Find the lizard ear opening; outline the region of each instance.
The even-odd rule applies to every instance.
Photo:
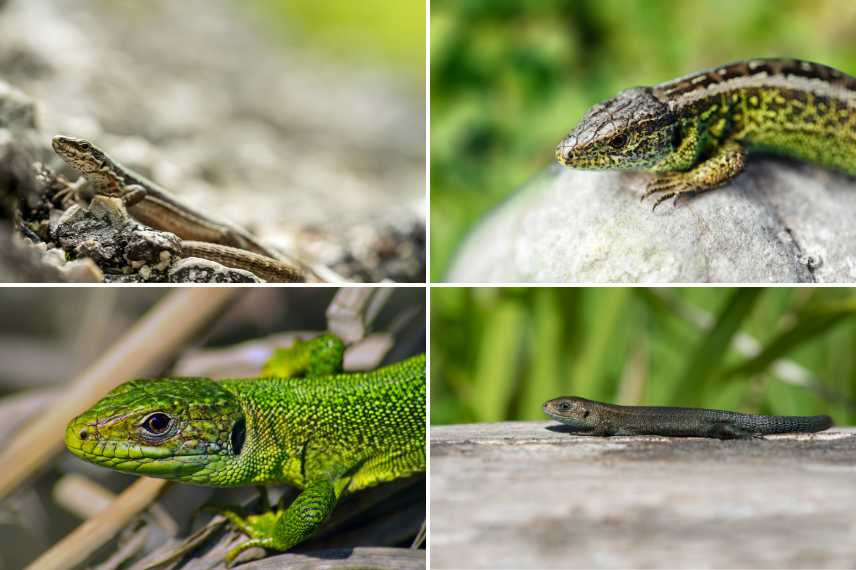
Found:
[[[232,430],[230,439],[232,448],[232,451],[236,456],[240,454],[244,444],[246,435],[246,423],[243,417],[238,420],[235,423]]]
[[[682,141],[682,136],[681,129],[679,125],[675,124],[673,127],[671,145],[672,143],[672,149],[675,150],[679,148]]]

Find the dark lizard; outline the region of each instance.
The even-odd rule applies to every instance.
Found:
[[[570,427],[575,432],[598,436],[627,435],[656,435],[686,437],[703,437],[725,439],[758,437],[767,434],[799,432],[818,432],[829,428],[834,424],[828,415],[808,416],[765,416],[710,409],[670,407],[626,406],[608,404],[577,397],[561,397],[546,402],[542,408],[548,416]]]

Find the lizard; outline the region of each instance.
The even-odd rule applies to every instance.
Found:
[[[555,147],[558,162],[571,168],[649,171],[655,174],[641,198],[659,194],[653,208],[666,200],[719,187],[738,175],[744,168],[749,151],[761,151],[789,156],[856,175],[856,78],[828,66],[794,59],[750,59],[705,70],[651,87],[632,87],[589,109],[573,130]]]
[[[224,487],[286,483],[302,490],[290,506],[248,516],[231,507],[214,507],[250,539],[228,550],[225,559],[230,566],[242,551],[256,546],[279,551],[287,550],[308,538],[327,519],[342,496],[381,483],[425,471],[426,454],[426,365],[424,353],[370,372],[341,373],[344,343],[331,333],[278,350],[257,378],[214,380],[203,378],[137,379],[120,385],[68,424],[64,442],[71,453],[84,460],[119,471],[201,485]]]
[[[142,223],[155,229],[173,233],[183,240],[182,254],[187,257],[192,255],[215,261],[224,265],[248,270],[267,280],[289,282],[305,282],[307,274],[314,278],[311,271],[292,260],[285,260],[244,230],[231,224],[213,219],[181,202],[160,186],[116,161],[95,145],[86,140],[57,134],[52,140],[53,149],[67,164],[82,174],[84,178],[69,187],[75,194],[84,187],[96,194],[120,198],[133,216]]]
[[[758,437],[767,434],[799,432],[807,433],[825,430],[833,426],[831,418],[827,415],[809,416],[764,416],[711,409],[695,408],[641,406],[625,406],[603,403],[579,397],[558,397],[543,404],[543,410],[549,417],[570,427],[573,431],[598,436],[627,435],[656,435],[686,437],[701,437],[726,439]]]

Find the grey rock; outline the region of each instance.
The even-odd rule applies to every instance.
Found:
[[[89,259],[67,260],[64,250],[50,247],[43,241],[34,242],[32,239],[15,234],[6,230],[5,224],[0,223],[0,281],[35,282],[104,282],[104,276],[99,267]]]
[[[179,257],[181,249],[181,241],[174,233],[145,229],[139,229],[132,231],[125,250],[125,256],[129,262],[141,262],[149,264],[166,266],[172,257]]]
[[[188,257],[177,262],[168,270],[168,281],[172,283],[255,283],[261,282],[253,273],[244,270],[229,268],[215,262],[195,257]]]
[[[675,207],[666,201],[653,212],[651,199],[641,203],[639,198],[650,175],[641,173],[578,171],[555,166],[548,168],[512,198],[480,222],[460,247],[447,279],[456,282],[587,282],[602,283],[709,282],[766,283],[855,282],[856,274],[856,179],[810,165],[777,158],[752,156],[745,172],[724,187],[679,200]]]
[[[73,252],[79,257],[89,257],[101,267],[112,268],[122,267],[126,264],[122,254],[125,246],[125,234],[131,230],[134,223],[128,217],[127,212],[119,199],[100,197],[93,199],[89,209],[75,204],[67,209],[52,229],[52,237],[65,249]]]
[[[180,255],[181,241],[175,234],[148,229],[131,218],[121,200],[103,196],[95,196],[88,207],[73,205],[51,224],[51,235],[64,249],[73,251],[78,258],[90,258],[100,267],[114,270],[115,275],[110,276],[111,282],[120,279],[132,282],[163,281],[171,263]]]
[[[32,129],[36,127],[36,106],[33,100],[20,90],[5,82],[0,81],[0,126],[4,129]]]

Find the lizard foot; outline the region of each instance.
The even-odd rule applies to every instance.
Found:
[[[640,201],[644,201],[644,199],[655,194],[661,194],[654,203],[651,210],[654,211],[658,205],[667,200],[674,197],[673,205],[676,205],[678,199],[681,194],[694,192],[698,190],[690,184],[686,173],[680,172],[670,172],[661,174],[648,183],[646,190],[642,195]]]
[[[214,512],[223,516],[238,530],[250,537],[250,539],[239,544],[228,551],[225,557],[226,566],[231,567],[238,555],[249,548],[258,547],[269,549],[277,549],[277,542],[275,536],[277,532],[276,528],[282,511],[270,511],[255,515],[244,515],[243,510],[233,507],[217,505],[206,505],[201,508],[202,511]]]
[[[723,145],[715,152],[713,156],[686,172],[681,171],[665,172],[660,174],[649,183],[642,199],[656,193],[663,193],[654,204],[652,211],[662,202],[672,197],[675,197],[675,204],[680,194],[701,192],[719,187],[739,174],[743,169],[746,157],[746,151],[739,143],[732,141]]]
[[[252,515],[245,515],[243,509],[229,506],[217,505],[205,505],[199,509],[200,511],[211,512],[222,515],[237,529],[251,537],[264,536],[270,535],[277,521],[279,513],[275,511],[268,511],[260,514]]]
[[[274,546],[274,542],[272,538],[266,537],[268,538],[252,538],[239,544],[233,548],[229,549],[224,558],[225,564],[227,568],[232,568],[237,557],[244,551],[254,547],[258,547],[266,549]]]

